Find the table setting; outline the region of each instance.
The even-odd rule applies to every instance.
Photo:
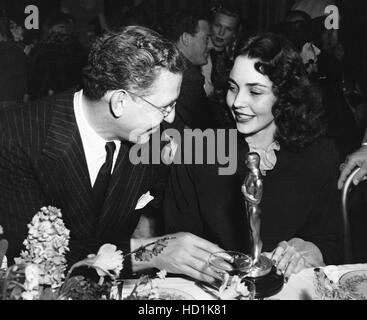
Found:
[[[138,248],[132,252],[124,253],[112,244],[106,243],[101,246],[96,254],[92,253],[68,268],[65,255],[69,250],[70,231],[65,226],[61,210],[51,206],[41,208],[28,225],[28,235],[23,243],[25,248],[15,260],[15,264],[8,266],[6,256],[8,242],[3,237],[3,230],[0,225],[0,299],[5,300],[367,300],[367,263],[323,266],[309,265],[290,276],[280,270],[274,257],[270,258],[268,254],[262,252],[262,242],[260,238],[261,213],[260,204],[263,189],[262,178],[259,174],[259,156],[255,153],[249,153],[247,160],[249,171],[241,188],[246,204],[246,212],[250,225],[248,230],[251,237],[251,250],[249,254],[233,251],[212,252],[207,259],[207,267],[216,273],[218,280],[211,285],[185,276],[168,274],[166,270],[160,270],[155,274],[144,274],[138,279],[121,279],[120,275],[123,268],[123,260],[132,258],[138,261],[148,261],[163,251],[172,237],[166,236]],[[74,275],[74,271],[81,267],[95,269],[96,278]],[[285,242],[284,255],[289,245]]]
[[[367,263],[365,264],[331,265],[321,268],[307,268],[296,274],[292,275],[279,292],[274,295],[261,299],[257,299],[253,296],[245,297],[235,297],[234,300],[367,300]],[[151,285],[159,294],[152,300],[221,300],[218,291],[213,287],[186,277],[170,277],[160,278],[159,277],[152,279]],[[121,299],[127,299],[139,280],[135,279],[129,279],[123,281],[120,295]],[[317,269],[318,269],[326,275],[326,279],[317,279]],[[338,294],[339,285],[347,291],[345,296]]]
[[[255,152],[249,152],[246,156],[246,165],[249,170],[243,182],[241,189],[246,206],[246,213],[249,224],[249,232],[251,239],[251,253],[247,255],[239,252],[227,251],[212,253],[207,262],[208,266],[221,276],[223,282],[213,285],[209,285],[186,278],[180,277],[159,277],[148,282],[151,290],[155,290],[155,296],[145,296],[146,299],[165,300],[289,300],[367,300],[367,264],[357,264],[318,266],[307,267],[289,277],[277,271],[277,262],[270,259],[268,255],[262,252],[262,242],[260,237],[261,215],[261,203],[263,192],[263,179],[260,169],[260,155]],[[139,281],[133,280],[125,280],[118,295],[123,299],[139,299]],[[289,245],[285,241],[284,255]]]
[[[291,275],[287,282],[281,274],[274,282],[273,265],[262,267],[261,261],[259,267],[252,256],[240,252],[222,251],[211,254],[207,262],[208,266],[221,275],[222,281],[212,285],[179,275],[168,274],[164,269],[154,274],[146,274],[137,279],[119,279],[123,260],[134,254],[135,259],[147,260],[159,254],[165,247],[170,239],[163,238],[125,255],[112,244],[103,244],[96,254],[92,254],[67,269],[64,255],[68,250],[69,232],[63,224],[61,210],[51,207],[43,207],[35,216],[29,226],[29,235],[24,242],[25,249],[14,265],[7,266],[5,254],[7,243],[5,239],[1,239],[0,297],[4,300],[141,300],[367,300],[367,263],[339,265],[306,268],[297,273]],[[73,271],[82,266],[94,268],[99,277],[99,281],[73,275]]]

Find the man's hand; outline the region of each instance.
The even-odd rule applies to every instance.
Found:
[[[354,176],[353,181],[354,185],[358,185],[360,181],[367,179],[367,146],[362,146],[359,150],[347,157],[345,163],[341,167],[341,174],[338,181],[338,189],[342,189],[346,180],[351,172],[357,167],[361,167],[360,168],[359,172]]]
[[[145,263],[133,261],[133,267],[135,271],[147,268],[156,268],[161,270],[165,270],[170,273],[187,275],[197,280],[209,283],[214,283],[216,279],[222,280],[222,277],[209,266],[208,261],[209,255],[214,252],[222,251],[224,250],[208,241],[189,233],[182,233],[171,234],[166,236],[171,238],[168,242],[167,246],[157,256],[153,257],[151,261]]]

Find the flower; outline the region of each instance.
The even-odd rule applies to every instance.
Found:
[[[34,290],[32,291],[26,291],[22,292],[21,296],[23,300],[35,300],[38,296],[39,295],[38,291]]]
[[[125,255],[113,244],[105,244],[100,247],[97,254],[93,254],[71,266],[65,278],[66,264],[65,254],[68,250],[70,231],[65,227],[60,210],[54,207],[41,207],[28,225],[28,236],[23,242],[25,249],[20,253],[20,257],[14,258],[15,264],[6,269],[4,286],[0,293],[0,299],[22,300],[67,300],[80,299],[84,300],[119,299],[117,278],[123,267],[124,258],[134,255],[138,262],[144,256],[145,262],[163,251],[171,237],[166,237],[145,245]],[[82,275],[71,276],[74,269],[82,266],[93,267],[100,277],[99,283]],[[153,287],[149,276],[144,276],[136,289],[148,286],[148,298],[158,299],[158,289]],[[163,280],[167,273],[164,269],[156,274]],[[138,297],[138,289],[131,296],[132,300]],[[106,275],[110,277],[110,281],[103,282]]]
[[[33,217],[32,221],[28,225],[29,230],[27,239],[23,243],[27,249],[21,252],[21,257],[15,259],[16,264],[37,264],[39,271],[39,283],[43,285],[49,285],[55,288],[60,287],[64,278],[64,273],[66,269],[66,260],[64,256],[69,249],[68,247],[70,235],[70,231],[66,228],[62,219],[62,215],[60,210],[54,207],[42,207],[38,213]]]
[[[155,274],[157,275],[159,279],[165,280],[167,275],[167,271],[165,270],[161,270]]]
[[[24,286],[27,291],[31,291],[35,289],[39,286],[40,282],[40,279],[41,271],[38,266],[39,265],[33,264],[28,264],[25,268],[25,282]]]
[[[245,297],[249,295],[249,292],[245,284],[241,282],[241,279],[237,276],[230,277],[228,274],[225,274],[224,279],[222,285],[219,289],[219,298],[222,300],[233,300],[237,298],[242,296]]]
[[[93,266],[98,268],[96,270],[99,276],[104,276],[108,274],[108,271],[113,271],[115,275],[118,275],[122,269],[123,258],[121,250],[115,250],[118,248],[114,245],[110,244],[105,244],[101,246],[96,256],[94,255],[89,255],[88,258],[94,258]]]

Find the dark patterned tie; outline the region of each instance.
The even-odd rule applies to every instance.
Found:
[[[93,196],[95,200],[97,212],[100,214],[101,212],[106,195],[111,175],[111,171],[113,164],[113,157],[116,147],[115,142],[109,142],[105,144],[106,153],[107,151],[105,163],[101,167],[98,173],[95,183],[93,187]]]

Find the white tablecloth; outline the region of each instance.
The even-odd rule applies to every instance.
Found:
[[[273,300],[311,300],[318,299],[315,293],[314,284],[314,268],[308,268],[310,269],[305,269],[299,273],[291,276],[287,284],[285,282],[283,289],[276,295],[269,298]],[[153,285],[162,288],[171,288],[180,290],[189,294],[196,300],[215,300],[215,296],[206,292],[192,280],[176,277],[168,277],[165,279],[153,279]],[[323,268],[328,277],[336,283],[337,283],[340,277],[347,272],[357,270],[367,270],[367,264],[354,264],[352,265],[327,266]],[[125,280],[122,291],[122,298],[126,297],[132,290],[137,280]]]

